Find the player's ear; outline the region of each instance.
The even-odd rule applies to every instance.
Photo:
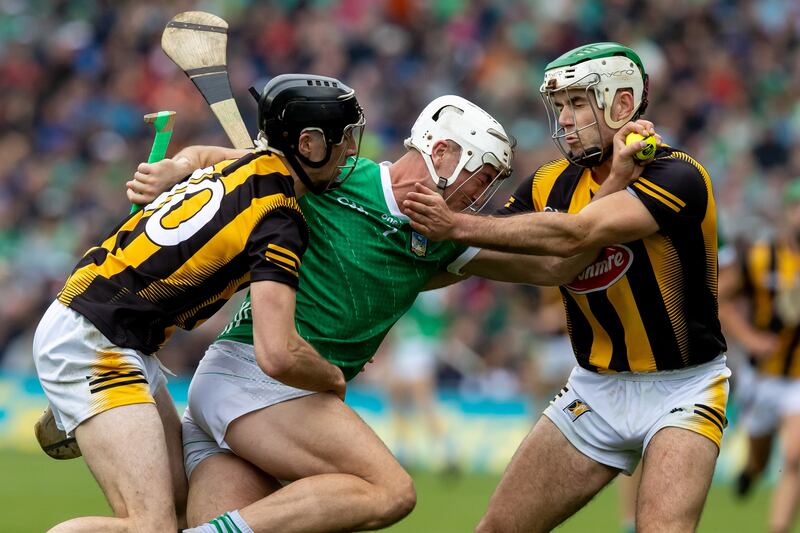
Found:
[[[298,141],[298,151],[300,155],[312,161],[319,161],[325,156],[324,138],[320,132],[312,130],[304,130],[300,135]]]
[[[634,108],[634,99],[632,89],[622,89],[617,91],[612,106],[612,118],[615,120],[620,120],[632,116]]]

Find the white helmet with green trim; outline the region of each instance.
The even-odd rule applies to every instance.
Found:
[[[462,170],[471,171],[475,176],[487,163],[496,170],[497,174],[480,196],[468,209],[477,211],[488,201],[504,179],[512,173],[511,163],[513,155],[514,141],[505,131],[502,125],[480,107],[461,97],[453,95],[445,95],[435,99],[424,108],[412,127],[410,137],[405,140],[405,147],[409,149],[414,148],[421,154],[433,181],[443,195],[446,188],[457,180]],[[452,140],[461,147],[460,159],[450,177],[440,177],[436,171],[431,157],[434,145],[441,140]],[[448,197],[457,191],[451,191]]]
[[[589,167],[599,164],[611,154],[611,139],[604,140],[606,146],[589,147],[581,154],[574,154],[564,145],[563,138],[576,132],[566,132],[559,124],[559,112],[553,100],[554,95],[562,92],[569,97],[569,91],[582,90],[593,95],[598,109],[603,111],[603,118],[606,125],[613,129],[617,129],[642,115],[647,106],[648,78],[640,58],[632,49],[615,42],[601,42],[581,46],[566,53],[548,64],[545,68],[544,80],[540,88],[551,125],[552,137],[561,151],[572,163]],[[630,89],[633,94],[634,105],[631,114],[616,120],[611,117],[612,104],[619,89]],[[596,114],[594,123],[580,126],[577,131],[599,125],[599,118]]]

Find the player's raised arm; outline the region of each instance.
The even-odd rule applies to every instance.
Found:
[[[237,159],[247,154],[249,150],[242,150],[216,146],[206,146],[199,145],[187,147],[181,150],[172,158],[167,158],[155,163],[140,163],[132,179],[126,183],[126,195],[132,203],[142,204],[151,202],[160,194],[187,177],[196,169],[206,167],[228,159]]]

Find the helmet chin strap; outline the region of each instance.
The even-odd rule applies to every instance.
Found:
[[[613,144],[611,147],[605,148],[592,147],[585,151],[583,155],[579,157],[572,158],[573,163],[579,166],[587,168],[592,168],[598,166],[607,160],[613,151]]]
[[[330,185],[335,180],[335,176],[330,179],[327,183],[321,184],[315,184],[308,175],[302,165],[317,169],[325,166],[330,160],[332,152],[332,144],[326,141],[326,152],[325,156],[321,161],[315,162],[304,156],[295,148],[290,152],[285,153],[284,156],[301,181],[309,191],[316,195],[322,194],[334,188]]]

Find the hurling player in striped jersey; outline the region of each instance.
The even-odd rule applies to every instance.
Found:
[[[438,196],[419,188],[403,205],[415,229],[433,240],[449,240],[510,252],[566,256],[601,249],[599,257],[574,279],[561,287],[576,364],[568,381],[519,448],[491,500],[477,531],[549,531],[580,509],[620,472],[630,475],[643,457],[643,467],[636,512],[636,531],[691,531],[696,529],[713,474],[726,420],[729,372],[725,356],[726,344],[718,321],[716,212],[710,177],[702,165],[684,151],[661,144],[645,167],[637,164],[633,155],[646,146],[645,140],[626,145],[626,137],[647,105],[647,76],[639,55],[627,46],[606,42],[583,45],[548,63],[540,90],[551,120],[551,132],[564,157],[541,166],[517,191],[508,205],[507,216],[480,217],[450,211]],[[634,178],[628,188],[591,202],[601,184],[621,173]]]

